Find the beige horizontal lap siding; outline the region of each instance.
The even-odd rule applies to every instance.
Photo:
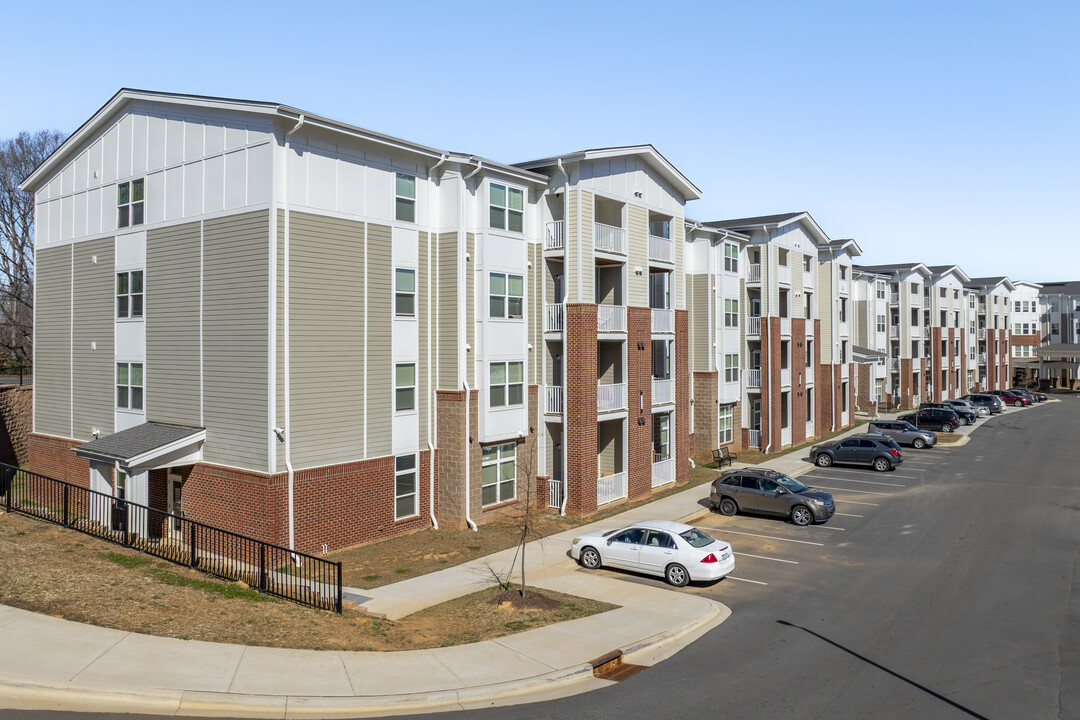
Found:
[[[692,340],[689,354],[693,371],[698,372],[706,371],[710,369],[709,357],[712,345],[709,323],[710,279],[709,274],[695,274],[687,276],[688,293],[690,297],[690,332]]]
[[[146,289],[146,406],[147,420],[201,426],[200,329],[200,283],[202,231],[200,222],[194,222],[147,232],[145,285]]]
[[[363,457],[364,357],[363,307],[365,286],[363,268],[365,241],[364,223],[292,211],[290,215],[289,317],[291,458],[294,468],[307,468],[356,460]]]
[[[437,236],[438,263],[436,280],[437,334],[437,361],[438,375],[437,388],[442,389],[458,389],[458,314],[459,310],[458,295],[458,246],[456,233],[444,233]]]
[[[204,222],[203,370],[204,374],[204,424],[208,431],[203,455],[207,461],[266,472],[269,465],[266,441],[268,425],[269,345],[267,334],[270,277],[268,252],[269,216],[267,210],[230,216]]]
[[[57,248],[39,249],[36,254],[35,282],[35,347],[34,430],[38,433],[66,437],[72,437],[71,388],[71,306],[73,245]]]
[[[95,428],[102,435],[112,434],[114,425],[115,361],[114,349],[115,297],[115,242],[112,237],[73,244],[74,260],[73,268],[74,293],[72,333],[73,373],[73,425],[72,436],[79,439],[92,439]]]
[[[648,267],[648,214],[644,208],[636,205],[628,205],[628,232],[629,264]],[[649,277],[647,273],[638,274],[630,272],[628,283],[628,296],[626,304],[638,307],[649,307]]]
[[[394,410],[394,372],[392,357],[393,286],[392,281],[392,232],[389,226],[367,224],[367,351],[368,355],[367,384],[367,457],[380,457],[390,455],[392,450],[392,421]]]
[[[276,261],[276,288],[275,305],[276,309],[275,328],[275,410],[276,416],[274,427],[288,429],[288,423],[285,411],[285,360],[284,345],[285,291],[284,220],[285,212],[280,208],[277,213],[275,249]],[[285,443],[274,438],[275,466],[278,471],[285,470]]]

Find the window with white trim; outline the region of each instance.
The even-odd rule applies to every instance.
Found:
[[[725,382],[738,382],[739,378],[739,354],[725,354]]]
[[[490,364],[489,373],[489,403],[491,408],[519,405],[523,405],[523,362],[494,362]]]
[[[732,243],[724,243],[724,269],[728,272],[738,272],[738,246]]]
[[[1014,300],[1014,311],[1017,312],[1021,312],[1021,310],[1022,304],[1020,300],[1016,300],[1015,302]]]
[[[395,316],[402,317],[415,317],[415,307],[416,285],[415,270],[406,268],[395,268]]]
[[[724,299],[724,305],[725,309],[724,314],[724,323],[725,327],[738,327],[738,299]]]
[[[144,179],[138,179],[118,184],[117,204],[118,212],[117,226],[120,228],[144,224]]]
[[[416,409],[415,397],[416,393],[416,367],[414,363],[395,364],[395,412],[412,411]]]
[[[395,520],[399,520],[417,515],[418,507],[417,456],[413,454],[395,457]]]
[[[395,220],[411,223],[415,222],[416,180],[414,176],[396,172],[395,181]]]
[[[886,315],[876,315],[876,332],[881,333],[886,332]]]
[[[718,443],[721,444],[733,442],[733,406],[728,405],[726,406],[720,406],[718,413]]]
[[[489,280],[489,317],[519,319],[523,317],[523,303],[524,287],[523,276],[503,273],[490,273]]]
[[[482,447],[482,504],[486,506],[513,500],[516,496],[516,443],[508,443]]]
[[[116,294],[116,318],[143,318],[144,300],[144,272],[140,271],[130,271],[117,273]]]
[[[667,413],[665,414],[657,414],[652,416],[653,422],[653,462],[661,462],[670,459],[670,436],[671,414]]]
[[[118,409],[143,410],[143,363],[116,363],[116,404]]]
[[[875,283],[876,289],[876,298],[880,300],[886,299],[886,286],[884,281],[878,281]]]
[[[489,224],[491,228],[520,232],[523,232],[523,217],[524,195],[523,190],[496,183],[489,183]]]

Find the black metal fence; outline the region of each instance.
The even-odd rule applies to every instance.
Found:
[[[29,364],[20,364],[6,365],[0,364],[0,384],[10,384],[29,385],[33,385],[33,367]]]
[[[15,511],[60,525],[231,581],[242,581],[261,592],[307,606],[340,613],[342,609],[342,565],[198,522],[73,484],[0,463],[0,496],[7,511]]]

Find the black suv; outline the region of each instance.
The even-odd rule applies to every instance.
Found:
[[[811,461],[820,467],[828,467],[835,463],[871,465],[876,471],[886,471],[901,463],[903,458],[899,445],[893,440],[883,435],[866,433],[854,435],[814,446],[810,450]]]
[[[954,409],[926,408],[910,414],[900,416],[896,420],[908,422],[921,429],[932,429],[950,433],[962,423]]]
[[[806,526],[815,522],[824,523],[835,514],[835,504],[831,495],[827,492],[806,486],[797,480],[776,471],[765,469],[746,468],[727,470],[713,482],[710,494],[710,507],[724,515],[733,515],[741,511],[787,516],[795,525]]]
[[[964,424],[971,425],[975,424],[977,417],[977,413],[964,408],[951,405],[947,403],[931,403],[923,403],[919,405],[919,410],[930,409],[939,409],[947,411],[952,411]]]

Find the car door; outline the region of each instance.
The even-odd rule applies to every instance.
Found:
[[[761,499],[760,478],[750,475],[742,476],[741,483],[741,488],[739,498],[739,503],[741,508],[746,510],[757,511],[761,506]]]
[[[788,511],[789,504],[787,495],[782,489],[780,484],[768,478],[762,478],[761,483],[760,502],[759,511],[771,514],[786,515]]]
[[[636,569],[640,550],[646,531],[640,528],[632,528],[616,534],[608,541],[603,556],[603,564],[630,569]]]
[[[650,529],[640,549],[637,569],[643,572],[656,575],[663,575],[669,563],[675,560],[677,553],[677,547],[675,541],[668,533]]]
[[[859,446],[860,442],[858,439],[850,438],[842,441],[837,447],[836,452],[836,461],[844,463],[859,463],[858,459],[860,452]]]

